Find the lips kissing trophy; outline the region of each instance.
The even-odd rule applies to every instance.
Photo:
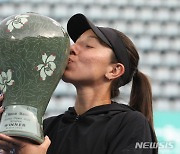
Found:
[[[43,134],[42,119],[50,99],[63,74],[68,61],[70,43],[68,34],[64,30],[62,26],[56,21],[48,17],[34,13],[23,13],[25,14],[13,15],[3,20],[0,24],[0,89],[5,95],[5,99],[3,103],[5,110],[2,115],[0,126],[0,133],[2,133],[10,136],[21,137],[32,141],[39,144],[43,142],[44,139]]]

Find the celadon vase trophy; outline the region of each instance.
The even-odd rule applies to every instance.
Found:
[[[2,115],[0,126],[0,132],[10,136],[21,137],[28,139],[39,144],[43,142],[44,138],[43,136],[42,119],[50,99],[63,74],[68,61],[70,40],[68,35],[60,24],[56,21],[48,17],[34,13],[23,13],[25,14],[13,15],[3,20],[0,24],[0,89],[5,95],[5,99],[3,103],[5,110]]]

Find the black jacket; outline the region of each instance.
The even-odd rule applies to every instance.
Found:
[[[89,110],[83,114],[79,116],[75,112],[74,108],[70,108],[63,114],[55,117],[51,117],[44,120],[44,134],[50,136],[51,144],[48,150],[48,154],[153,154],[157,153],[157,149],[149,148],[142,148],[136,147],[137,142],[141,144],[141,142],[154,142],[155,138],[154,134],[147,120],[141,113],[136,111],[125,105],[116,103],[111,103],[113,104],[98,106],[93,108]]]

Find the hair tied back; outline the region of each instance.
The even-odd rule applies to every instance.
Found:
[[[138,68],[136,68],[134,72],[134,73],[133,77],[136,78],[139,72]]]

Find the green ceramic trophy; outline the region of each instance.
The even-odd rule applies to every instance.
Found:
[[[5,110],[2,116],[0,126],[0,132],[10,136],[21,137],[28,139],[36,143],[42,143],[44,139],[43,134],[42,119],[52,94],[63,74],[68,61],[69,51],[69,45],[70,43],[68,34],[67,34],[59,23],[51,18],[34,13],[24,13],[26,14],[14,15],[3,20],[0,24],[0,89],[5,95],[5,99],[3,103]]]

